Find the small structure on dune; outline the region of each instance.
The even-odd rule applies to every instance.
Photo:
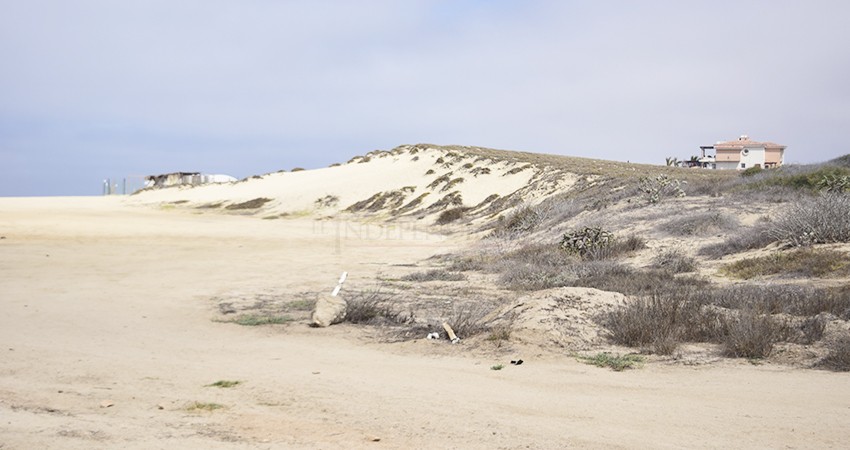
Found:
[[[145,176],[145,188],[160,188],[184,185],[198,185],[216,183],[225,183],[238,181],[236,178],[228,175],[214,174],[203,174],[199,172],[176,172],[164,174]]]
[[[747,135],[742,135],[737,140],[717,142],[715,145],[700,146],[701,154],[699,158],[694,157],[685,164],[690,167],[698,167],[725,170],[742,170],[753,167],[768,168],[780,167],[784,162],[784,154],[786,146],[770,142],[759,142],[751,140]]]

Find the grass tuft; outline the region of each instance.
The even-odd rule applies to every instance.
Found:
[[[455,271],[451,271],[443,269],[434,269],[429,271],[412,273],[399,278],[403,281],[421,282],[436,281],[463,281],[467,279],[466,275]]]
[[[820,249],[803,249],[790,252],[775,253],[765,256],[745,259],[723,266],[721,272],[729,276],[741,279],[750,279],[762,276],[773,275],[797,276],[802,277],[824,277],[832,275],[840,275],[850,273],[850,260],[844,252]]]
[[[220,380],[205,386],[206,387],[231,388],[241,384],[241,381],[229,380]]]
[[[238,316],[234,319],[227,321],[229,322],[244,326],[255,326],[275,324],[283,324],[293,320],[291,317],[287,316],[255,314],[246,314]]]
[[[185,408],[189,411],[212,411],[225,408],[220,404],[216,403],[204,402],[198,402],[196,401]]]
[[[607,352],[603,352],[592,356],[578,356],[579,361],[592,365],[605,368],[606,367],[618,372],[628,369],[634,368],[644,362],[644,358],[636,354],[625,354],[627,355],[614,354]]]

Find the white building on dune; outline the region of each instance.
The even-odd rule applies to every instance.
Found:
[[[182,185],[197,185],[215,183],[225,183],[238,181],[236,178],[228,175],[212,174],[204,174],[197,172],[176,172],[165,174],[145,176],[145,187],[152,188],[158,188]]]
[[[742,170],[753,167],[768,168],[775,168],[784,164],[784,154],[786,146],[770,142],[759,142],[751,140],[747,135],[742,135],[736,140],[719,142],[713,145],[700,147],[702,167],[713,168],[724,170]]]

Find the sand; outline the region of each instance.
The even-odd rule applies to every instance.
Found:
[[[139,204],[158,204],[178,202],[181,207],[212,205],[224,207],[259,198],[270,199],[261,209],[266,216],[277,214],[300,216],[311,214],[332,215],[376,194],[397,194],[400,208],[421,197],[419,209],[423,209],[454,193],[458,194],[466,207],[476,206],[492,195],[506,197],[527,186],[533,177],[540,174],[540,169],[519,170],[522,164],[505,161],[486,160],[441,149],[423,147],[423,150],[401,149],[392,152],[376,152],[366,159],[359,157],[346,164],[321,169],[271,173],[234,183],[215,184],[196,187],[186,186],[147,191],[131,197],[129,201]],[[377,212],[390,212],[392,201],[381,207],[370,210],[372,217]],[[564,181],[557,186],[562,188],[572,182],[572,177],[565,177]]]
[[[556,351],[520,355],[526,363],[518,366],[456,346],[439,340],[390,344],[375,340],[367,329],[350,324],[315,330],[302,322],[253,328],[215,321],[215,297],[236,292],[299,292],[332,288],[341,271],[348,270],[353,282],[370,280],[381,271],[466,245],[466,240],[412,230],[391,235],[379,225],[332,226],[309,218],[274,220],[138,206],[124,198],[0,198],[0,362],[0,449],[180,448],[636,448],[723,448],[734,447],[845,448],[847,425],[850,421],[850,375],[728,360],[696,367],[651,362],[638,370],[615,372],[586,365]],[[220,404],[215,411],[189,410],[195,402]],[[233,388],[205,387],[219,380],[239,380]],[[497,362],[507,366],[498,372],[489,368]]]

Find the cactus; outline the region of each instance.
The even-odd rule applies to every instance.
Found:
[[[645,198],[649,204],[655,204],[660,203],[663,197],[670,195],[677,197],[683,197],[686,195],[680,186],[687,181],[675,179],[665,174],[654,177],[641,177],[639,180],[639,190],[645,194]]]
[[[586,227],[583,229],[564,234],[560,244],[561,248],[568,252],[584,256],[591,252],[610,246],[614,239],[613,233],[604,230],[598,227]]]

